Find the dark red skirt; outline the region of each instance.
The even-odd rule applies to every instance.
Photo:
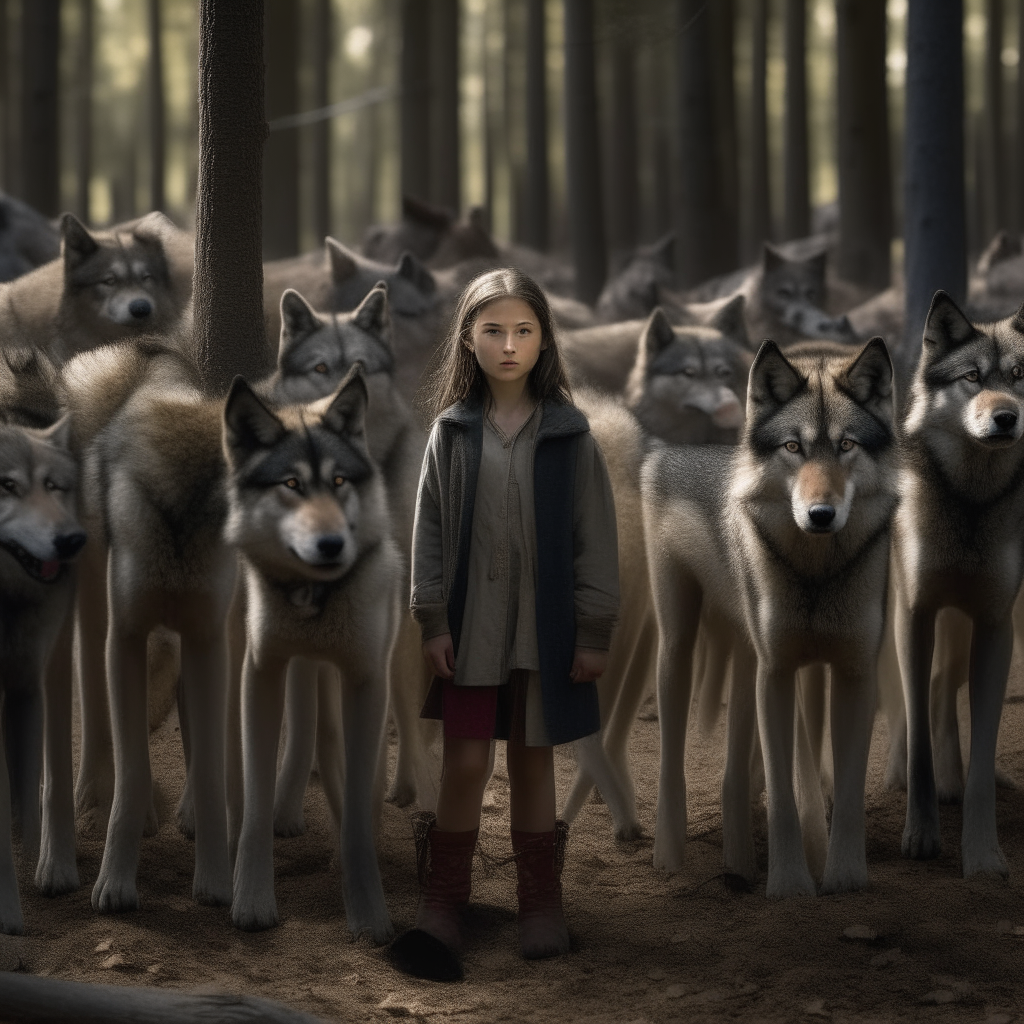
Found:
[[[452,682],[435,675],[419,717],[442,720],[445,738],[524,740],[526,698],[528,674],[526,670],[512,670],[507,683],[497,686],[459,686]]]

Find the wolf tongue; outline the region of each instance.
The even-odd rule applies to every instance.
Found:
[[[60,568],[60,564],[59,560],[48,560],[41,563],[40,575],[47,580],[53,579],[59,572]]]

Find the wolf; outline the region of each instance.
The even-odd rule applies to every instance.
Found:
[[[71,213],[61,219],[61,257],[0,287],[0,344],[38,347],[60,365],[78,352],[122,339],[150,335],[171,335],[190,310],[193,242],[190,234],[179,230],[164,214],[152,213],[122,227],[91,234]]]
[[[733,687],[728,716],[729,751],[722,788],[725,870],[753,879],[755,869],[749,819],[751,754],[756,720],[763,749],[768,796],[769,838],[768,896],[781,897],[816,892],[802,845],[793,781],[795,673],[803,664],[830,663],[835,802],[821,891],[855,890],[867,884],[863,797],[868,748],[874,715],[877,661],[883,631],[891,520],[897,503],[896,474],[898,462],[893,409],[892,366],[884,342],[877,337],[852,356],[843,347],[823,342],[806,344],[784,354],[774,342],[764,342],[750,370],[744,436],[738,447],[658,445],[643,462],[641,484],[646,548],[659,636],[657,667],[661,753],[654,865],[673,871],[681,867],[686,833],[684,756],[694,642],[701,617],[728,639],[733,655]]]
[[[77,463],[70,449],[70,423],[66,417],[45,429],[18,425],[0,411],[0,687],[3,729],[0,733],[0,932],[21,933],[23,925],[11,842],[12,800],[21,820],[22,846],[27,858],[34,860],[40,848],[40,787],[44,753],[44,681],[50,656],[66,621],[76,585],[72,563],[87,541],[76,514]],[[73,819],[69,799],[61,807],[47,796],[43,826],[46,854],[40,878],[47,892],[77,888]],[[66,713],[58,723],[47,721],[46,767],[48,788],[58,788],[70,798],[71,751],[70,676],[65,672]],[[62,875],[61,885],[51,885],[53,873]],[[47,699],[47,716],[50,720],[55,705]],[[52,691],[57,682],[51,675],[45,686]]]
[[[49,220],[26,204],[11,196],[0,192],[0,282],[12,280],[58,257],[60,253],[60,234]]]
[[[387,706],[386,673],[398,625],[401,556],[391,537],[385,485],[368,452],[365,427],[368,393],[358,363],[332,396],[311,405],[268,408],[240,377],[235,381],[224,410],[224,450],[228,465],[228,516],[225,535],[238,552],[245,607],[247,644],[242,679],[242,750],[245,786],[243,820],[235,867],[232,912],[235,925],[252,931],[278,923],[273,887],[273,813],[276,757],[288,661],[297,656],[331,663],[341,672],[345,761],[341,845],[347,920],[354,937],[368,931],[377,943],[392,936],[373,841],[373,793]]]
[[[969,679],[971,703],[970,761],[963,796],[962,865],[964,877],[986,872],[1006,877],[1009,870],[998,843],[995,809],[995,747],[1013,644],[1012,610],[1024,573],[1024,556],[1019,527],[1024,508],[1024,445],[1020,444],[1024,416],[1024,309],[996,323],[972,323],[945,292],[936,292],[926,320],[919,364],[910,391],[902,433],[901,504],[894,523],[895,633],[908,719],[907,817],[901,845],[905,856],[930,859],[940,852],[938,808],[929,724],[929,693],[936,614],[945,607],[957,608],[971,620]]]
[[[674,247],[676,238],[671,232],[649,245],[638,247],[619,272],[606,283],[596,303],[596,315],[601,322],[610,323],[646,318],[662,300],[662,292],[673,288],[675,281]]]

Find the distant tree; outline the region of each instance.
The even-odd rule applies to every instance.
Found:
[[[331,123],[330,119],[322,119],[310,126],[312,149],[312,200],[311,207],[313,234],[319,244],[331,231],[330,171],[331,167],[330,141]],[[331,12],[332,0],[314,0],[313,17],[313,38],[314,44],[313,63],[312,108],[317,109],[325,107],[330,101],[330,66],[332,51],[333,29]]]
[[[1003,40],[1003,0],[986,0],[986,39],[984,77],[984,162],[983,193],[985,200],[983,246],[998,232],[1007,226],[1005,155],[1003,139],[1003,73],[1002,62]]]
[[[784,191],[783,238],[787,240],[808,236],[811,229],[809,171],[806,70],[806,13],[805,0],[785,0],[785,57],[786,63],[784,141]]]
[[[837,0],[838,100],[838,153],[840,232],[837,272],[848,280],[881,289],[888,287],[891,279],[890,256],[892,220],[886,68],[886,0]]]
[[[262,191],[262,151],[267,132],[264,108],[263,0],[199,0],[199,153],[194,288],[195,318],[190,350],[211,393],[225,394],[234,376],[240,372],[251,379],[266,371],[269,362],[263,314],[261,241]]]
[[[161,0],[149,0],[149,129],[150,151],[150,209],[163,210],[166,204],[165,199],[165,107],[161,25]]]
[[[90,198],[90,185],[92,173],[92,102],[94,35],[94,0],[80,0],[80,31],[78,43],[75,108],[76,112],[75,134],[76,154],[76,212],[85,224],[91,223]]]
[[[763,243],[772,238],[767,123],[766,84],[767,56],[767,24],[768,0],[753,0],[751,24],[752,39],[750,116],[750,181],[749,186],[750,206],[749,229],[745,256],[748,261],[759,259]]]
[[[299,148],[296,128],[289,128],[272,132],[263,151],[263,241],[265,258],[271,259],[294,255],[299,249]],[[266,74],[266,116],[269,121],[298,113],[298,5],[292,0],[266,0],[264,35]]]
[[[503,95],[502,110],[504,155],[508,176],[510,236],[514,242],[523,242],[525,238],[526,202],[526,74],[526,10],[521,0],[502,0],[504,50],[502,66],[503,78]]]
[[[427,0],[401,0],[401,31],[402,43],[400,69],[401,188],[403,194],[428,201],[432,194],[431,183],[430,84],[430,48],[427,42],[431,37],[431,6]]]
[[[31,0],[22,4],[21,17],[22,39],[21,51],[22,83],[20,130],[21,164],[21,196],[27,203],[48,216],[56,216],[60,211],[59,168],[59,103],[58,72],[60,45],[60,0]]]
[[[720,227],[726,269],[731,269],[738,265],[739,247],[739,190],[738,151],[734,78],[735,66],[734,48],[735,42],[735,0],[717,0],[709,6],[712,47],[713,88],[715,108],[714,123],[719,176],[721,222]]]
[[[963,108],[963,0],[909,0],[907,24],[904,227],[906,295],[906,338],[896,355],[904,384],[912,373],[920,353],[922,332],[930,302],[936,289],[945,289],[958,303],[965,300],[967,280],[965,226]]]
[[[1024,231],[1024,0],[1018,0],[1018,70],[1016,88],[1016,119],[1014,135],[1015,144],[1014,151],[1014,171],[1012,181],[1012,209],[1015,217],[1014,228],[1017,233]]]
[[[10,47],[9,42],[9,16],[7,0],[0,0],[0,187],[10,190],[11,184],[8,170],[10,158],[12,128],[10,115],[11,101],[9,75],[8,71]]]
[[[430,74],[432,83],[431,94],[430,133],[431,137],[430,160],[431,198],[434,204],[457,213],[461,206],[459,108],[459,0],[431,0],[431,38]]]
[[[639,113],[637,102],[636,40],[627,19],[628,15],[611,26],[610,65],[610,118],[608,204],[609,243],[613,253],[626,254],[635,247],[639,238],[639,181],[637,156],[638,142],[637,124]]]
[[[549,244],[549,191],[547,94],[546,9],[545,0],[527,0],[526,53],[526,148],[525,207],[523,221],[523,242],[544,252]]]
[[[592,0],[564,0],[565,92],[566,178],[572,255],[575,271],[576,298],[594,304],[602,289],[606,278],[607,262],[601,179],[594,49],[594,16]]]

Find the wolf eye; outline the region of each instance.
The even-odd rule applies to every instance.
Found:
[[[1019,365],[1014,365],[1011,372],[1014,379],[1021,379],[1024,374],[1024,369]]]
[[[116,277],[113,275],[109,275],[104,278],[102,283],[108,286],[112,286],[116,284]]]
[[[14,493],[17,488],[16,482],[11,478],[2,478],[0,481],[0,487],[10,493]]]
[[[317,364],[314,368],[315,372],[321,374],[325,374],[328,372],[328,368],[326,364],[321,362]]]
[[[856,446],[856,442],[849,438],[846,438],[841,441],[840,446],[841,451],[846,452],[850,451]]]
[[[141,281],[153,280],[154,276],[152,273],[147,272],[143,272],[140,277]]]
[[[794,441],[790,441],[785,444],[786,450],[792,453],[797,453],[800,451],[800,447],[799,443]]]
[[[291,477],[293,478],[289,478],[284,482],[285,486],[292,490],[300,490],[300,483],[297,478]]]
[[[341,487],[345,482],[345,478],[340,475],[335,475],[333,479],[333,483],[335,487]]]
[[[50,479],[46,479],[44,482],[44,488],[48,491],[59,491],[65,489],[60,487],[57,483]]]
[[[693,367],[684,367],[682,371],[683,374],[688,377],[693,377],[697,374]]]
[[[970,382],[977,382],[979,379],[979,372],[976,370],[972,370],[964,375],[964,379]]]

